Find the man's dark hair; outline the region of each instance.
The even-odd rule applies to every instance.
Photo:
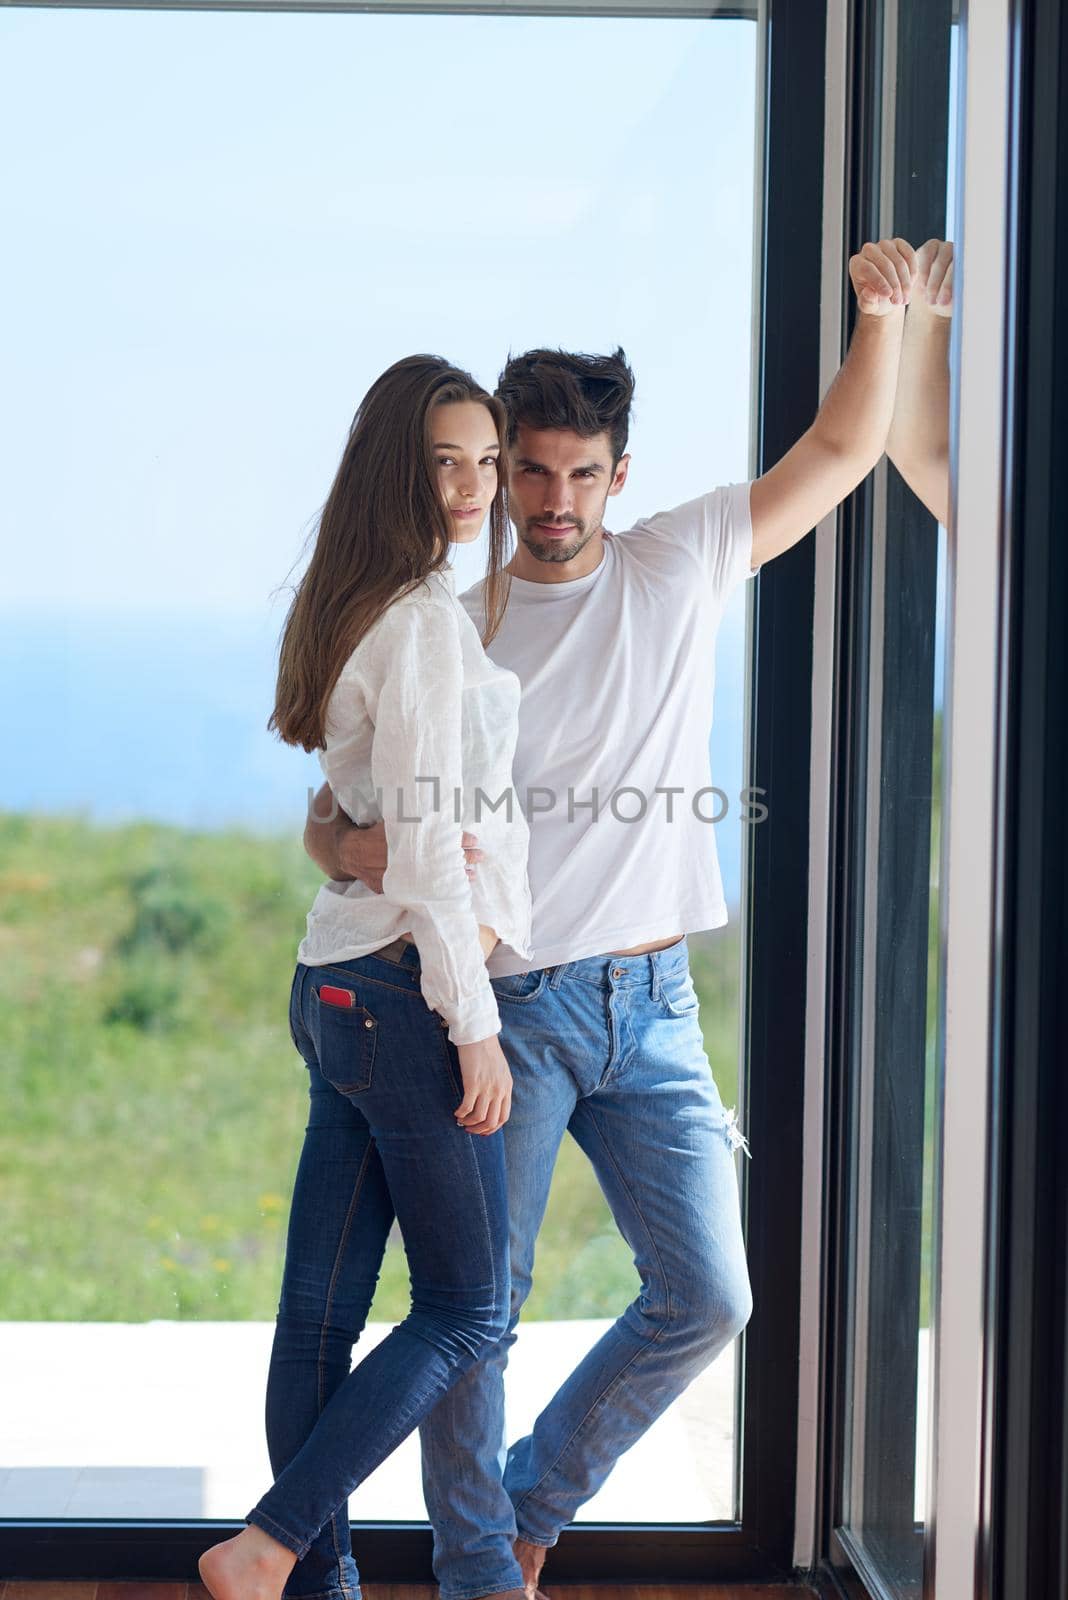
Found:
[[[514,444],[520,424],[537,429],[567,429],[587,439],[605,431],[609,434],[614,467],[626,450],[635,378],[621,347],[611,355],[581,354],[542,348],[510,358],[500,376],[496,392],[506,410],[508,444]]]

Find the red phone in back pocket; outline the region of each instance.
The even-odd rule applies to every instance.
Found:
[[[356,1007],[356,996],[354,992],[338,987],[325,985],[320,987],[319,994],[320,1002],[334,1006],[349,1009]]]

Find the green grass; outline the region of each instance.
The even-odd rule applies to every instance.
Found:
[[[294,839],[266,839],[241,832],[199,833],[153,824],[104,828],[80,819],[0,814],[0,1067],[5,1115],[0,1126],[0,1169],[6,1226],[0,1242],[0,1319],[11,1320],[274,1319],[289,1201],[305,1121],[307,1076],[287,1034],[288,989],[306,912],[321,878]],[[539,1246],[529,1317],[614,1316],[635,1292],[637,1276],[584,1156],[565,1139]],[[726,1105],[736,1102],[738,929],[734,925],[690,940],[707,1046]],[[408,1307],[404,1252],[393,1238],[373,1307],[376,1320],[398,1319]]]

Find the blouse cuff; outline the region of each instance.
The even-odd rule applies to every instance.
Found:
[[[457,1002],[442,1012],[448,1024],[448,1037],[454,1045],[473,1043],[487,1038],[500,1032],[501,1026],[496,999],[487,976],[486,991]]]

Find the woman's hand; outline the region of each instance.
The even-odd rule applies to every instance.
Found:
[[[499,1035],[495,1034],[484,1040],[457,1046],[464,1088],[464,1098],[455,1113],[458,1123],[468,1132],[487,1135],[497,1131],[507,1120],[511,1109],[512,1077],[499,1042]]]

